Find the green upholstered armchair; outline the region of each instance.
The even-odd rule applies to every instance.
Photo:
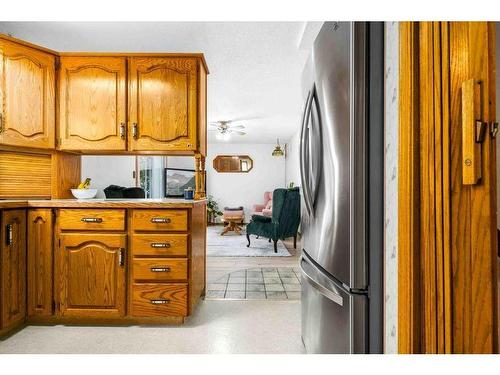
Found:
[[[277,253],[277,240],[290,237],[294,237],[294,248],[296,248],[296,243],[298,227],[300,223],[300,194],[298,188],[285,189],[281,188],[275,190],[273,194],[273,198],[272,217],[257,215],[253,215],[251,220],[246,229],[246,234],[248,242],[247,247],[250,247],[250,235],[252,234],[268,238],[274,242],[274,252]]]

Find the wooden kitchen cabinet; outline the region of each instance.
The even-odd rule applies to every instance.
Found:
[[[14,328],[24,323],[26,315],[26,211],[23,209],[19,210],[4,210],[1,214],[1,233],[0,258],[1,284],[0,284],[1,322],[1,332],[5,332]]]
[[[58,148],[62,150],[89,151],[115,151],[126,150],[126,57],[98,57],[64,56],[60,58],[59,83],[59,121]]]
[[[59,314],[64,317],[85,318],[110,318],[121,317],[125,315],[126,288],[125,268],[126,264],[126,234],[76,233],[64,233],[60,235],[59,258],[60,275],[59,288]]]
[[[53,221],[53,214],[51,209],[42,208],[28,210],[27,219],[27,312],[29,317],[38,316],[51,316],[53,313]]]
[[[1,38],[0,37],[0,144],[5,145],[46,149],[54,149],[55,143],[55,55]]]
[[[199,142],[197,134],[198,120],[198,68],[199,60],[195,58],[167,57],[131,57],[129,61],[129,151],[183,151],[196,150]]]

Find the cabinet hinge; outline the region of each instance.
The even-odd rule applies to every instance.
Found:
[[[55,69],[58,70],[60,69],[61,64],[59,58],[56,58],[55,63]]]
[[[53,299],[52,304],[52,312],[55,312],[56,310],[56,303]]]
[[[61,240],[62,239],[58,238],[58,246],[60,249],[61,245]]]

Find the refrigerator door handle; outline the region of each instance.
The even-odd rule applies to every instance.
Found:
[[[300,266],[301,272],[305,279],[307,283],[315,289],[321,294],[325,297],[343,307],[343,297],[339,294],[325,287],[316,281],[315,281],[313,277],[309,275],[303,266],[303,262],[308,262],[301,256],[300,262]]]
[[[312,90],[311,97],[310,117],[312,117],[311,122],[311,132],[314,150],[309,151],[314,153],[315,159],[312,159],[312,166],[314,174],[313,186],[311,187],[310,196],[310,200],[311,206],[314,211],[322,171],[323,157],[322,132],[322,128],[319,103],[316,90],[316,86],[314,85]],[[316,115],[313,117],[313,109]]]
[[[308,166],[306,162],[306,158],[309,154],[308,145],[308,132],[307,128],[308,122],[308,117],[310,112],[312,100],[312,96],[310,91],[309,91],[306,102],[302,119],[302,124],[300,142],[300,171],[302,187],[305,205],[308,213],[311,216],[313,212],[311,203],[310,199],[309,178],[309,170]]]

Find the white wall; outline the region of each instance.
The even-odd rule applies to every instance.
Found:
[[[398,353],[398,329],[397,325],[398,319],[398,200],[393,198],[398,196],[398,133],[399,61],[399,26],[397,22],[387,22],[385,26],[385,128],[384,136],[385,162],[384,180],[385,184],[384,193],[385,209],[384,258],[384,353]]]
[[[135,169],[135,156],[82,156],[81,173],[82,180],[88,177],[92,179],[90,187],[99,189],[97,197],[100,198],[104,198],[103,189],[112,184],[128,187],[135,186],[135,180],[133,177],[133,172]]]
[[[219,204],[220,209],[226,207],[243,206],[245,210],[246,222],[250,217],[252,204],[263,203],[263,195],[265,191],[272,191],[276,188],[285,187],[285,157],[273,157],[271,154],[274,148],[274,144],[242,144],[220,143],[210,143],[208,149],[208,154],[206,158],[207,190],[207,194],[212,195]],[[218,155],[247,155],[251,157],[253,161],[253,169],[248,173],[218,173],[213,168],[213,159]]]
[[[294,186],[301,186],[300,167],[300,160],[299,162],[300,154],[300,130],[294,134],[288,142],[287,145],[286,170],[286,185],[289,186],[290,182],[294,182]]]
[[[187,169],[194,170],[195,168],[195,160],[193,156],[169,156],[168,155],[166,164],[167,168],[172,168]]]

